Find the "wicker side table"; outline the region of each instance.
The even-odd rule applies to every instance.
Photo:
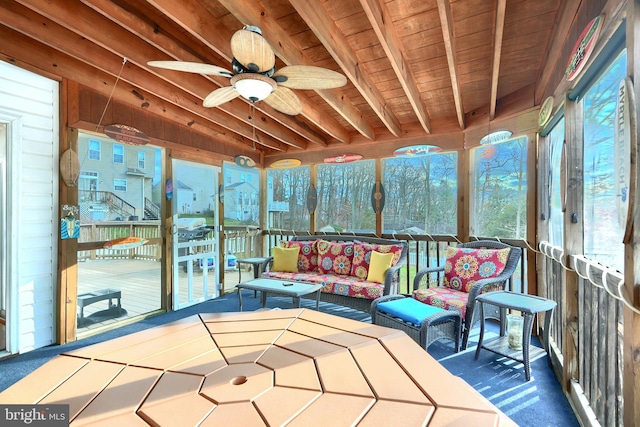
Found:
[[[430,344],[439,339],[448,339],[454,341],[455,345],[455,352],[459,352],[460,334],[462,320],[460,312],[451,310],[437,309],[434,314],[430,315],[422,320],[419,326],[395,316],[380,311],[378,307],[381,303],[405,298],[409,298],[417,304],[424,304],[412,298],[401,295],[389,295],[377,299],[372,302],[371,311],[372,323],[378,325],[392,328],[404,331],[408,335],[422,347],[426,350]]]

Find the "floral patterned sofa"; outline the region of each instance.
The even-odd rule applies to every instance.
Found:
[[[294,236],[291,240],[281,243],[281,248],[274,248],[262,277],[291,281],[298,281],[323,284],[321,300],[369,312],[372,301],[382,296],[398,293],[399,271],[407,262],[408,244],[402,241],[369,237],[362,237],[342,235],[324,235],[320,236]],[[297,268],[273,268],[281,262],[274,262],[274,256],[281,256],[282,249],[297,249]]]

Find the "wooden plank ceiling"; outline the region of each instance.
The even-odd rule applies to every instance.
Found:
[[[250,1],[230,0],[62,0],[50,1],[32,0],[4,1],[0,1],[0,37],[30,50],[19,56],[0,46],[1,58],[43,69],[57,69],[60,77],[71,79],[101,93],[110,93],[119,75],[117,100],[144,108],[155,103],[169,106],[174,121],[211,133],[231,144],[253,145],[266,156],[291,155],[337,147],[348,149],[394,139],[398,146],[417,143],[438,143],[438,136],[463,132],[479,120],[499,119],[515,98],[521,108],[538,106],[547,91],[543,68],[561,14],[570,8],[555,0],[254,0]],[[214,108],[203,108],[202,101],[212,90],[229,85],[229,78],[164,70],[146,65],[150,60],[179,60],[209,63],[231,70],[230,37],[246,24],[258,26],[276,54],[276,70],[288,65],[314,65],[340,72],[347,77],[347,85],[338,89],[294,91],[301,101],[302,113],[294,116],[283,114],[258,101],[252,115],[250,102],[240,97]]]

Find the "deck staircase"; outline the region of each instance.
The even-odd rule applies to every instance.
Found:
[[[144,214],[143,219],[148,220],[155,220],[160,219],[160,206],[156,204],[147,198],[145,198]]]

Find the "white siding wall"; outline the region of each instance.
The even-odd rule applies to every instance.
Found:
[[[15,319],[15,323],[11,324],[9,334],[15,335],[18,346],[10,351],[24,352],[51,344],[54,340],[57,252],[58,214],[58,178],[59,116],[58,83],[49,79],[0,61],[0,117],[14,117],[12,124],[8,144],[10,148],[8,181],[10,188],[8,200],[8,228],[11,232],[10,252],[9,317]]]

